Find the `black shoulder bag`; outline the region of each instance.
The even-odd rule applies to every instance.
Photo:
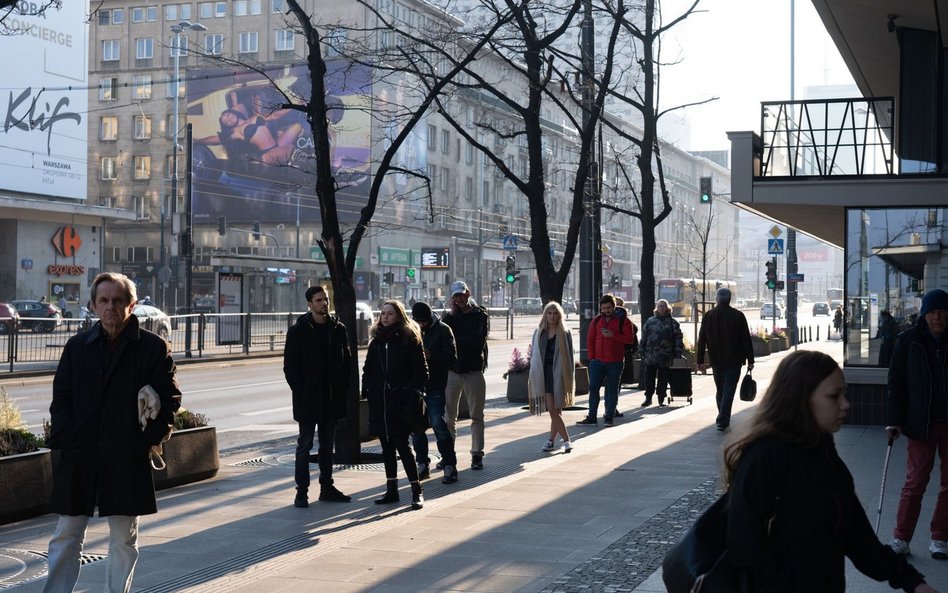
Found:
[[[380,359],[380,365],[382,365],[385,390],[388,395],[388,401],[392,403],[394,408],[394,417],[399,424],[406,428],[408,433],[422,433],[429,427],[427,409],[423,393],[419,390],[406,385],[392,387],[388,381],[388,348],[386,343],[384,365]]]

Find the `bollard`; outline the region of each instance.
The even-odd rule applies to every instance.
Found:
[[[274,340],[274,336],[272,333],[269,337],[269,341],[270,351],[274,351],[275,349]]]

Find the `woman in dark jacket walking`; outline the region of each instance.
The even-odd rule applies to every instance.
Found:
[[[398,502],[396,450],[401,459],[412,488],[412,508],[419,509],[423,506],[423,492],[413,454],[409,445],[409,436],[418,426],[412,426],[415,401],[424,390],[428,379],[428,373],[419,326],[408,317],[402,304],[397,301],[386,301],[381,308],[379,319],[372,329],[372,337],[363,367],[362,390],[369,403],[369,428],[381,441],[386,478],[386,494],[375,502],[380,505]]]
[[[787,356],[780,364],[748,427],[724,449],[725,475],[729,498],[727,548],[731,561],[749,575],[750,591],[826,593],[843,593],[846,589],[844,559],[848,557],[861,573],[910,593],[934,593],[919,572],[878,540],[855,493],[852,476],[838,454],[831,434],[838,431],[849,409],[842,372],[832,358],[820,352],[800,350]]]

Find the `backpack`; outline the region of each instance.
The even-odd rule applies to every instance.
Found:
[[[625,352],[629,355],[635,354],[638,350],[638,336],[637,338],[638,328],[629,317],[627,311],[625,314],[620,316],[623,318],[629,318],[630,324],[632,328],[632,334],[633,338],[631,342],[624,345]],[[619,328],[619,333],[622,333],[624,326],[624,322],[620,319]]]

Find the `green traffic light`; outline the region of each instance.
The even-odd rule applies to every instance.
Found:
[[[771,290],[777,289],[776,288],[776,281],[772,280],[768,280],[766,283],[767,288]]]
[[[410,278],[414,278],[415,276],[415,269],[413,268],[408,268],[407,272],[407,276]]]
[[[708,194],[703,193],[700,197],[700,201],[703,203],[707,203],[710,202],[710,195]]]
[[[508,273],[506,276],[506,281],[509,283],[514,283],[515,279],[515,275],[512,273]]]

